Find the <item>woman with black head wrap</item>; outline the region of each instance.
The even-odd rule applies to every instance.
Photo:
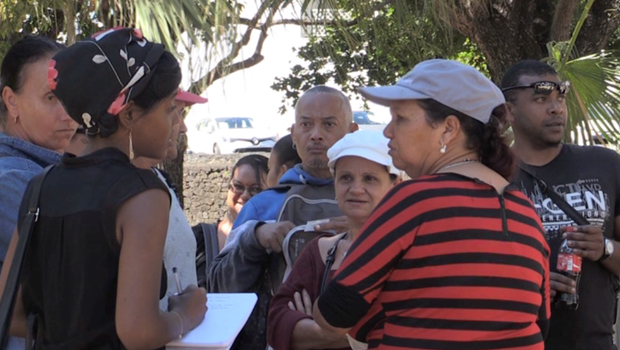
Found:
[[[178,122],[174,104],[181,76],[177,60],[159,44],[149,43],[137,29],[117,28],[93,35],[91,39],[79,42],[54,56],[50,63],[48,74],[50,88],[62,103],[70,116],[85,128],[90,140],[82,157],[68,154],[49,172],[42,187],[39,205],[40,215],[28,247],[21,278],[21,287],[11,325],[11,333],[24,336],[26,332],[26,316],[34,316],[37,320],[35,349],[157,349],[197,326],[202,320],[206,311],[206,291],[190,285],[179,295],[169,298],[169,312],[160,312],[158,301],[166,287],[166,275],[161,266],[170,206],[170,197],[166,188],[152,171],[139,169],[130,164],[130,159],[139,156],[160,159],[165,157],[173,123]],[[7,273],[18,238],[14,233],[0,280],[0,291],[4,290]],[[19,214],[19,223],[23,220],[32,188],[29,184]]]

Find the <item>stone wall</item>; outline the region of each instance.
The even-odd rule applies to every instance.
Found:
[[[201,222],[211,223],[224,216],[226,211],[226,207],[225,203],[232,169],[237,160],[248,153],[243,154],[215,155],[185,155],[183,174],[184,181],[183,188],[185,213],[190,224],[194,225]],[[268,157],[268,154],[262,154]]]

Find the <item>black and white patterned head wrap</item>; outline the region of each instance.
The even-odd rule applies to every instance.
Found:
[[[86,129],[87,134],[92,135],[98,134],[102,137],[110,137],[118,128],[117,115],[126,104],[141,93],[148,84],[159,60],[164,52],[164,45],[148,42],[138,29],[118,27],[95,34],[90,38],[79,42],[57,53],[50,62],[48,73],[49,85],[53,92],[60,100],[71,117]]]

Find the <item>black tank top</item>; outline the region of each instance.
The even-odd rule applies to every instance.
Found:
[[[115,310],[120,246],[116,238],[116,217],[120,205],[131,197],[150,189],[160,189],[168,193],[164,185],[151,170],[142,170],[133,166],[126,155],[117,149],[107,148],[83,157],[76,157],[66,154],[61,161],[47,176],[41,194],[39,219],[35,227],[24,262],[22,277],[22,296],[26,313],[36,315],[38,322],[36,349],[124,349],[115,329]],[[29,196],[33,189],[28,186],[19,213],[19,222],[23,221]],[[161,298],[166,293],[165,269],[162,269]]]

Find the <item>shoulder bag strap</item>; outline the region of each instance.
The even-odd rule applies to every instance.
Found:
[[[6,282],[4,292],[0,301],[0,348],[5,349],[9,337],[8,333],[15,301],[19,287],[19,279],[22,268],[25,255],[29,240],[39,216],[39,202],[42,185],[46,176],[54,166],[48,166],[42,173],[33,179],[33,189],[29,200],[28,211],[19,229],[19,237],[11,265]]]
[[[348,233],[346,233],[336,240],[335,244],[330,248],[327,254],[325,264],[325,269],[322,277],[320,289],[321,295],[325,290],[327,282],[328,275],[334,262],[335,258],[335,254],[337,250],[338,245],[341,240],[346,237]]]
[[[542,191],[545,194],[565,213],[577,224],[581,226],[591,225],[589,221],[568,203],[556,192],[548,187],[546,183],[542,180],[533,174],[533,172],[528,169],[526,165],[520,163],[518,167],[531,177],[534,181],[539,183]]]

